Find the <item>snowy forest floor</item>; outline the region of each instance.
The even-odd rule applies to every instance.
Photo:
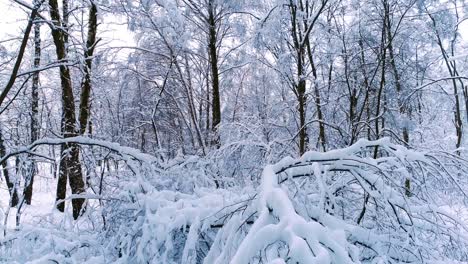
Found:
[[[34,193],[31,205],[26,206],[22,213],[21,220],[22,224],[27,224],[31,225],[38,224],[46,218],[49,218],[56,214],[56,217],[63,217],[63,215],[56,212],[54,207],[55,199],[55,194],[57,181],[50,172],[48,168],[44,168],[39,169],[34,181],[33,187]],[[9,198],[10,196],[5,181],[0,181],[0,219],[4,222],[7,211],[9,207]],[[17,208],[9,208],[7,224],[7,229],[14,229],[16,226],[16,218]],[[68,189],[68,193],[70,193]]]

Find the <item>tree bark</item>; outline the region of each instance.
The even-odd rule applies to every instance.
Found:
[[[295,92],[298,102],[298,106],[297,106],[299,117],[299,155],[304,154],[308,147],[308,141],[306,121],[307,100],[306,95],[306,82],[304,74],[305,70],[304,65],[305,50],[302,44],[302,35],[299,31],[298,26],[299,22],[297,19],[297,5],[290,1],[291,29],[291,33],[296,54],[297,80],[295,84]]]
[[[402,128],[402,133],[403,143],[408,146],[409,144],[409,131],[407,123],[408,115],[408,110],[409,106],[403,105],[402,98],[402,87],[398,70],[396,64],[396,59],[394,54],[393,43],[392,29],[391,25],[389,5],[387,4],[385,7],[386,24],[385,24],[388,44],[387,45],[389,60],[393,75],[396,89],[397,97],[397,101],[400,117],[405,118],[405,123]],[[405,181],[405,193],[407,197],[411,196],[411,183],[410,179],[406,178]]]
[[[212,137],[212,145],[219,148],[220,144],[220,140],[218,132],[218,126],[221,122],[220,90],[219,77],[218,63],[217,44],[217,31],[216,26],[214,1],[210,0],[208,4],[208,14],[209,36],[209,53],[211,70],[212,84],[212,118],[211,129],[213,134]]]
[[[0,164],[2,168],[3,175],[5,179],[10,195],[10,205],[11,207],[15,207],[18,203],[19,201],[16,183],[10,178],[10,175],[7,166],[8,166],[7,161],[7,159]],[[1,130],[0,131],[0,157],[4,157],[6,154],[6,148],[4,144],[4,139]]]
[[[381,116],[381,110],[383,102],[382,103],[382,98],[384,91],[386,83],[386,77],[385,73],[386,69],[387,51],[386,42],[386,20],[388,19],[387,4],[388,3],[384,2],[385,13],[383,19],[381,36],[380,59],[381,63],[382,61],[381,76],[380,83],[378,92],[377,97],[375,116],[375,139],[379,139],[381,137],[380,132],[380,125],[384,126],[384,120]],[[377,158],[378,154],[378,146],[376,146],[374,150],[374,158]],[[379,123],[380,119],[382,119],[382,123]]]
[[[324,123],[324,114],[323,116],[321,97],[318,85],[318,75],[313,58],[312,51],[310,47],[310,41],[308,37],[307,42],[306,42],[308,57],[309,55],[309,61],[312,68],[312,72],[314,77],[314,93],[315,97],[314,99],[317,112],[317,117],[319,121],[318,123],[319,125],[319,141],[317,145],[322,147],[322,151],[326,151],[326,135]]]
[[[79,156],[79,149],[77,144],[73,143],[61,145],[61,157],[58,182],[56,195],[57,209],[63,213],[65,206],[64,201],[66,193],[66,187],[67,179],[69,179],[71,189],[73,194],[80,194],[85,191],[84,184]],[[60,67],[60,76],[62,91],[62,119],[61,128],[64,138],[76,136],[77,134],[75,123],[76,122],[75,111],[75,104],[69,67],[63,64]],[[49,0],[50,10],[50,15],[53,21],[54,26],[51,31],[56,50],[57,58],[59,61],[66,62],[67,58],[66,36],[66,32],[62,31],[62,25],[57,0]],[[73,216],[76,220],[81,213],[85,199],[83,198],[72,198]]]
[[[97,7],[93,1],[91,1],[91,5],[89,11],[88,32],[86,45],[86,49],[84,53],[85,62],[84,69],[84,77],[81,86],[79,122],[80,126],[80,135],[83,135],[86,131],[89,122],[90,110],[90,99],[92,86],[91,79],[92,62],[95,48],[97,43],[96,37],[97,29]]]
[[[40,71],[33,72],[31,94],[31,112],[30,129],[31,143],[39,139],[39,112],[38,108],[39,102],[39,84],[40,80],[39,77]],[[33,65],[34,69],[38,69],[40,67],[41,51],[41,46],[40,27],[39,20],[36,19],[34,26],[34,58]],[[29,170],[29,175],[26,180],[25,185],[24,193],[24,197],[26,204],[30,205],[32,198],[34,177],[36,172],[36,165],[32,161]],[[32,158],[30,155],[30,161]]]
[[[306,76],[307,71],[306,56],[306,49],[308,53],[309,62],[311,65],[315,80],[314,87],[315,102],[319,121],[319,140],[318,145],[321,145],[323,150],[326,149],[325,144],[326,146],[325,130],[323,120],[323,114],[321,106],[321,102],[320,93],[317,86],[317,74],[314,63],[312,59],[312,53],[310,49],[310,40],[309,36],[315,24],[328,2],[328,0],[322,0],[316,13],[312,16],[312,11],[314,4],[310,5],[308,1],[305,1],[305,5],[302,1],[295,2],[291,0],[289,2],[289,8],[291,23],[291,36],[293,41],[292,45],[296,55],[297,80],[294,85],[295,92],[298,102],[299,126],[299,154],[301,155],[307,152],[309,140],[307,130],[307,122],[306,115],[307,111]],[[307,18],[302,21],[298,20],[298,12],[305,13]],[[301,29],[302,22],[303,24],[303,32]]]
[[[396,59],[394,54],[393,43],[392,29],[390,19],[391,18],[387,17],[386,22],[386,31],[388,44],[387,45],[388,49],[388,53],[390,65],[393,73],[395,84],[397,95],[397,100],[399,112],[402,117],[406,119],[410,117],[407,115],[409,106],[403,105],[402,98],[402,87],[398,70],[396,64]],[[402,129],[402,135],[404,144],[407,145],[409,144],[409,132],[407,124],[406,125],[406,121]],[[389,9],[386,15],[389,16],[390,14]]]

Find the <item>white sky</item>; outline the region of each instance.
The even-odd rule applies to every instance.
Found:
[[[19,4],[15,3],[11,0],[0,0],[0,43],[4,40],[13,37],[23,36],[20,34],[25,27],[28,14]],[[104,21],[100,21],[98,29],[99,30],[98,37],[102,39],[101,45],[104,44],[107,46],[134,46],[135,42],[132,33],[127,30],[127,26],[117,18],[113,17],[105,17]],[[8,48],[12,45],[1,43]],[[14,42],[12,46],[16,46],[18,42]],[[32,0],[24,0],[28,3]]]
[[[17,4],[13,4],[11,0],[0,0],[0,40],[5,39],[5,36],[11,34],[16,36],[19,31],[20,25],[25,23],[18,23],[26,18],[26,14],[19,9]]]
[[[462,36],[464,40],[468,41],[468,20],[463,21],[460,25],[460,31]]]

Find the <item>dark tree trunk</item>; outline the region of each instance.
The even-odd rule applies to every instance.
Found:
[[[308,147],[308,139],[306,121],[306,113],[307,105],[306,103],[307,99],[305,93],[306,88],[306,84],[305,80],[300,80],[298,86],[297,85],[298,101],[298,109],[300,122],[299,123],[300,128],[299,133],[299,154],[301,155],[305,153]]]
[[[213,5],[214,0],[210,0],[208,8],[209,40],[209,53],[211,70],[212,84],[212,122],[211,127],[213,135],[212,140],[212,145],[218,147],[220,144],[220,140],[218,132],[218,126],[221,121],[220,91],[219,76],[218,65],[217,42],[217,33],[215,15],[215,8]]]
[[[79,131],[81,135],[85,133],[89,122],[90,110],[90,98],[92,85],[91,82],[91,75],[92,63],[95,47],[97,42],[96,38],[97,28],[97,8],[93,1],[91,4],[89,12],[88,32],[86,45],[86,49],[84,53],[85,60],[84,71],[84,78],[81,87],[79,122],[80,124],[80,131]]]
[[[69,29],[69,0],[62,0],[62,15],[63,17],[61,22],[62,26],[63,33],[63,39],[65,44],[65,48],[68,53],[68,46],[69,40],[68,42],[69,36],[68,37]],[[57,8],[57,12],[58,14],[58,10]]]
[[[386,20],[386,27],[387,39],[388,43],[387,45],[388,49],[388,53],[390,65],[393,73],[398,100],[398,107],[400,115],[405,118],[410,117],[408,116],[409,106],[407,105],[403,105],[402,98],[402,87],[398,70],[396,64],[396,59],[394,54],[393,41],[394,36],[392,36],[392,29],[390,20],[389,16]],[[407,124],[405,123],[402,128],[402,135],[405,146],[409,144],[409,132]],[[389,9],[387,13],[388,17],[390,14]]]
[[[307,130],[307,123],[306,116],[307,108],[306,79],[307,69],[306,56],[307,58],[306,49],[308,54],[309,64],[311,65],[315,80],[317,82],[317,74],[312,57],[312,52],[310,46],[310,40],[309,36],[316,22],[327,4],[328,0],[322,0],[316,13],[312,16],[312,12],[314,8],[314,4],[310,5],[309,1],[301,1],[295,2],[291,0],[289,2],[289,9],[291,21],[291,36],[293,41],[292,45],[296,54],[297,80],[294,85],[295,92],[298,102],[299,126],[299,130],[298,134],[299,138],[299,154],[301,155],[307,152],[309,140]],[[314,86],[315,104],[317,109],[317,113],[319,121],[319,140],[318,144],[324,151],[326,146],[325,132],[321,102],[320,93],[315,82]],[[308,19],[299,20],[298,16],[298,12],[305,13]],[[303,32],[301,29],[301,24],[303,24]]]
[[[291,33],[296,54],[297,58],[296,57],[297,63],[296,65],[297,69],[297,81],[295,84],[295,92],[298,102],[298,106],[297,106],[299,117],[299,130],[298,134],[299,138],[299,155],[304,154],[308,147],[308,140],[306,122],[307,99],[306,96],[306,81],[303,75],[305,71],[304,67],[304,62],[305,50],[302,44],[303,39],[299,29],[297,28],[300,22],[297,18],[297,10],[298,6],[291,1],[290,2],[291,28]]]
[[[73,194],[80,194],[85,191],[84,184],[79,156],[79,150],[78,145],[74,143],[63,144],[61,148],[61,157],[58,182],[56,195],[57,207],[59,211],[63,212],[65,208],[64,199],[65,199],[67,178],[69,179],[71,189]],[[65,138],[72,137],[77,135],[76,127],[75,106],[72,84],[71,80],[70,71],[67,65],[62,64],[60,67],[60,76],[62,92],[62,122],[61,127],[62,133]],[[57,59],[65,64],[67,60],[66,33],[61,30],[62,26],[57,0],[49,0],[50,10],[50,15],[53,21],[55,27],[52,28],[52,36],[56,49]],[[73,213],[73,217],[77,219],[82,209],[85,200],[82,198],[72,198]]]
[[[380,60],[382,65],[381,70],[381,76],[380,83],[376,100],[375,121],[375,139],[379,139],[381,137],[380,132],[380,126],[384,127],[384,120],[381,115],[381,111],[383,103],[382,97],[384,96],[384,91],[386,83],[386,74],[385,76],[386,68],[387,53],[386,32],[386,21],[388,18],[387,4],[385,1],[384,6],[385,10],[385,14],[383,18],[382,30],[381,35]],[[378,158],[378,146],[376,146],[374,150],[374,158]]]
[[[39,102],[39,70],[33,74],[31,97],[31,112],[30,129],[31,143],[39,139],[39,112],[38,108]],[[40,66],[41,48],[40,25],[37,19],[34,28],[34,69],[38,69]],[[29,175],[26,180],[25,184],[24,195],[25,202],[30,205],[32,198],[34,177],[36,172],[36,166],[32,161],[29,171]],[[28,157],[32,160],[32,156]]]
[[[312,72],[314,77],[314,94],[315,98],[314,99],[316,107],[319,127],[319,135],[318,146],[321,146],[322,150],[322,151],[326,151],[326,135],[324,123],[324,114],[323,116],[321,97],[317,81],[318,81],[318,75],[317,70],[314,63],[312,51],[310,46],[310,42],[309,38],[307,38],[306,45],[307,49],[307,53],[309,57],[309,61],[312,68]]]
[[[10,178],[10,175],[7,166],[8,166],[7,161],[8,160],[4,160],[0,165],[2,166],[2,171],[10,194],[10,205],[11,207],[15,207],[18,203],[19,201],[16,183]],[[6,148],[4,144],[4,141],[3,136],[0,129],[0,157],[4,157],[6,153]]]

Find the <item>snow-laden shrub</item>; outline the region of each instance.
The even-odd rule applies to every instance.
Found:
[[[324,153],[309,152],[299,159],[286,158],[276,164],[266,166],[263,171],[261,185],[256,191],[245,189],[232,189],[200,192],[188,195],[175,192],[159,191],[149,194],[142,194],[136,199],[141,206],[136,209],[129,226],[122,227],[113,239],[123,262],[146,260],[155,263],[358,263],[424,263],[430,261],[453,259],[463,261],[468,261],[466,227],[450,210],[451,206],[464,206],[466,199],[464,189],[467,185],[467,179],[463,176],[468,170],[466,161],[450,153],[436,152],[418,152],[390,143],[387,138],[377,141],[362,140],[350,147]],[[451,193],[452,200],[447,200],[447,192]]]
[[[9,233],[0,241],[0,263],[59,263],[81,263],[85,262],[92,263],[107,263],[105,250],[100,242],[98,233],[78,232],[74,230],[69,231],[50,225],[40,226],[34,225],[23,225],[19,231]]]
[[[120,176],[105,175],[113,188],[106,189],[96,210],[89,210],[80,221],[92,221],[96,240],[77,251],[75,245],[82,245],[90,238],[80,229],[73,238],[70,233],[47,234],[54,237],[47,241],[68,240],[71,250],[60,250],[53,242],[49,251],[65,257],[58,262],[69,263],[79,262],[106,263],[236,263],[432,263],[452,261],[468,261],[468,230],[461,216],[455,214],[455,209],[466,209],[468,178],[468,162],[459,156],[444,152],[419,152],[391,143],[387,138],[376,141],[361,140],[352,146],[323,153],[309,152],[298,159],[286,158],[275,164],[265,166],[261,178],[261,184],[256,188],[234,187],[217,189],[202,187],[203,168],[207,168],[206,159],[192,158],[163,162],[148,155],[114,145],[100,144],[115,153],[127,165],[119,170]],[[28,243],[33,250],[35,243],[45,243],[46,232],[40,232],[32,239],[25,235],[26,230],[21,229],[0,244],[7,260],[16,259],[20,243]],[[38,258],[42,251],[32,250],[22,254],[22,261]]]
[[[220,257],[209,259],[208,263],[270,263],[340,263],[424,263],[438,260],[442,261],[451,260],[468,261],[467,233],[466,223],[458,221],[459,217],[450,211],[450,206],[464,206],[467,198],[465,192],[467,184],[466,174],[468,170],[466,161],[454,155],[442,152],[430,153],[417,152],[390,143],[387,138],[375,142],[362,140],[350,147],[324,153],[308,152],[299,159],[287,158],[264,169],[259,196],[255,206],[257,211],[255,220],[247,235],[234,250],[231,241],[218,239],[211,249],[220,252]],[[446,200],[448,190],[452,201]]]

